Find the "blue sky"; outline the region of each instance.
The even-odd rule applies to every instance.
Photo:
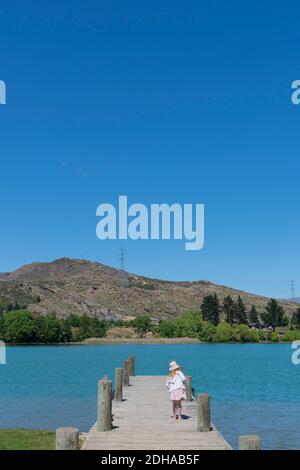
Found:
[[[78,0],[54,2],[3,0],[0,9],[0,78],[7,84],[7,105],[0,106],[1,212],[1,238],[0,271],[9,271],[31,261],[46,261],[65,256],[95,260],[118,267],[119,241],[101,241],[96,238],[96,207],[103,202],[116,203],[120,194],[128,195],[129,203],[206,203],[205,248],[197,252],[186,252],[182,241],[125,241],[127,271],[160,278],[192,280],[205,279],[253,292],[278,297],[289,297],[289,280],[295,279],[296,294],[300,294],[299,253],[300,225],[299,217],[300,123],[300,107],[291,104],[291,82],[300,78],[299,43],[299,2],[274,3],[270,1],[242,2],[238,1],[140,2]]]

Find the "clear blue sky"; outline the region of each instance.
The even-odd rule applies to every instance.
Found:
[[[182,241],[126,241],[126,270],[159,278],[192,280],[205,279],[262,294],[279,297],[289,297],[289,280],[295,279],[296,294],[300,295],[299,248],[300,231],[299,202],[300,142],[299,138],[300,108],[291,104],[291,82],[300,78],[299,41],[300,2],[242,1],[119,1],[65,0],[53,2],[2,0],[0,14],[0,79],[7,83],[7,105],[0,106],[1,210],[1,238],[0,271],[9,271],[31,261],[46,261],[65,256],[91,259],[118,267],[119,241],[99,241],[95,234],[97,205],[104,202],[116,202],[119,194],[128,194],[129,202],[206,203],[206,239],[203,251],[186,252]]]

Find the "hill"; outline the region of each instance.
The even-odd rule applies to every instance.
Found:
[[[128,287],[119,287],[119,271],[99,263],[75,259],[63,258],[47,263],[33,263],[22,267],[13,272],[0,274],[0,306],[5,308],[9,304],[27,305],[33,313],[45,315],[51,313],[55,313],[60,317],[67,317],[70,313],[83,314],[108,319],[128,318],[141,314],[147,314],[157,319],[177,317],[190,308],[199,308],[202,300],[205,295],[216,292],[220,299],[230,295],[235,298],[240,294],[248,307],[253,304],[261,311],[265,308],[268,298],[252,294],[206,281],[182,282],[162,281],[132,274],[128,274]],[[285,301],[280,301],[289,317],[295,309],[295,304]]]

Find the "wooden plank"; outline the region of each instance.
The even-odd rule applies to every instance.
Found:
[[[123,402],[113,402],[113,431],[99,432],[95,424],[88,433],[82,450],[196,450],[216,449],[225,450],[232,449],[219,432],[213,427],[212,432],[197,432],[197,411],[195,402],[183,402],[183,414],[185,419],[177,420],[171,418],[172,410],[171,401],[165,386],[165,376],[136,376],[131,378],[131,385],[125,388],[123,394],[124,398]]]

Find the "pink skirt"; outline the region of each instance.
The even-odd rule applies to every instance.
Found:
[[[177,401],[186,400],[186,395],[185,390],[181,389],[179,389],[172,391],[170,394],[170,399],[173,401]]]

